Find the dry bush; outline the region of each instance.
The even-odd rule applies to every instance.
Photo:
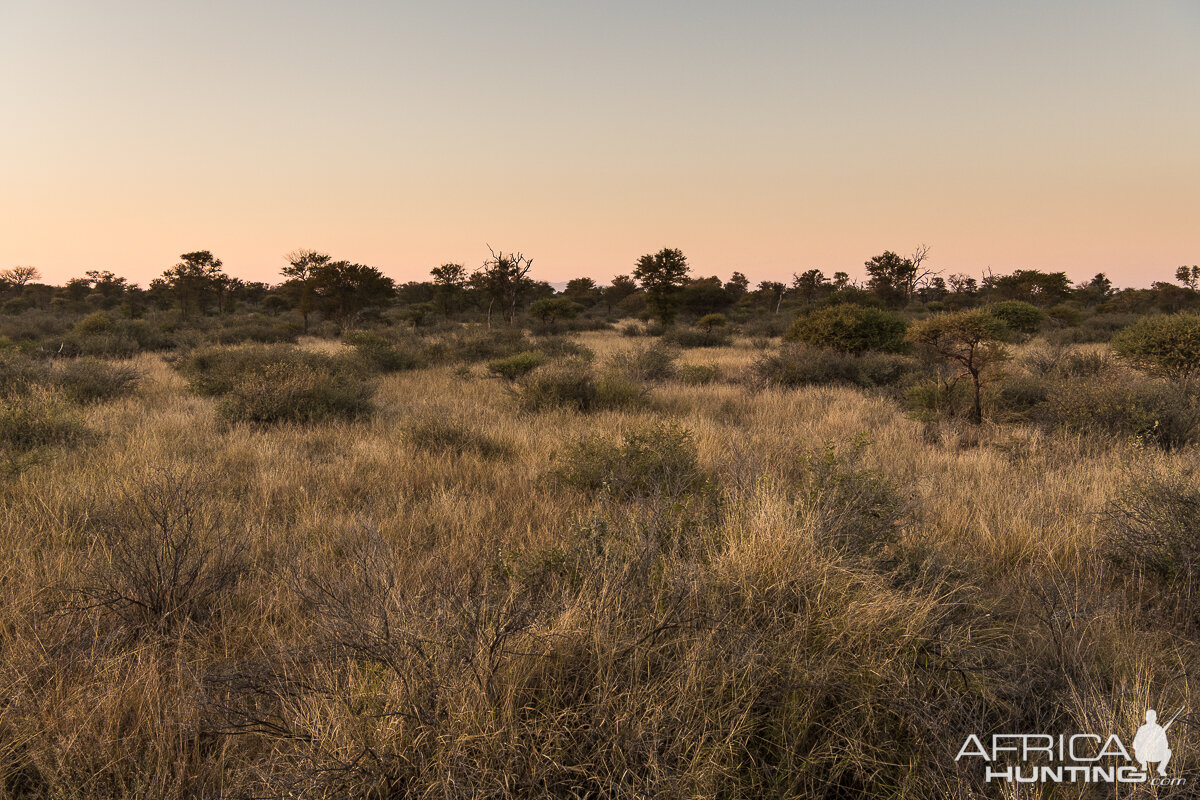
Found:
[[[915,379],[920,371],[920,363],[915,359],[897,354],[868,352],[859,354],[843,352],[834,349],[814,347],[806,344],[786,344],[777,351],[761,355],[754,363],[753,371],[758,381],[769,385],[789,387],[843,383],[864,387],[883,386],[895,386]]]
[[[563,408],[584,412],[633,408],[645,404],[645,393],[641,388],[624,377],[609,371],[599,373],[584,361],[566,360],[552,363],[527,375],[516,387],[519,406],[526,411],[540,411]]]
[[[551,475],[556,482],[584,491],[623,500],[647,497],[679,498],[689,495],[712,495],[715,491],[715,477],[700,466],[693,436],[685,429],[669,425],[625,434],[620,443],[603,436],[580,440],[569,447],[558,457]]]
[[[103,609],[135,630],[166,631],[206,621],[221,608],[223,599],[232,592],[246,568],[245,543],[213,510],[213,499],[219,491],[210,478],[192,468],[162,468],[128,479],[116,488],[114,500],[96,509],[88,522],[95,535],[96,550],[90,557],[88,584],[73,590],[81,599],[76,609]]]
[[[87,437],[87,429],[77,412],[56,395],[41,389],[35,389],[28,394],[0,400],[0,448],[19,454],[39,449],[80,443]]]
[[[1135,379],[1114,380],[1104,377],[1063,380],[1051,390],[1042,418],[1047,423],[1070,430],[1133,438],[1156,445],[1165,450],[1176,449],[1194,441],[1200,421],[1200,408],[1195,397],[1166,382]]]
[[[802,456],[799,460],[795,492],[797,512],[817,534],[818,539],[833,546],[845,554],[854,556],[878,553],[882,548],[896,540],[900,529],[913,512],[913,503],[877,471],[862,464],[866,439],[859,439],[846,448],[828,444],[822,450]]]
[[[332,370],[301,364],[284,362],[265,366],[261,371],[246,375],[237,381],[217,406],[221,415],[231,421],[262,423],[290,422],[315,423],[337,420],[354,420],[370,415],[373,411],[372,399],[374,388],[355,374],[340,370]]]
[[[438,413],[430,413],[410,421],[405,428],[406,440],[416,448],[430,452],[462,456],[468,454],[476,454],[484,458],[508,458],[514,453],[511,445],[497,437],[477,429],[464,421],[450,418]]]
[[[674,377],[678,368],[679,350],[660,340],[650,345],[620,352],[613,355],[610,360],[611,368],[633,381],[663,381]]]
[[[427,361],[422,344],[415,337],[409,336],[388,338],[377,332],[360,330],[347,333],[343,338],[344,342],[354,347],[358,357],[364,361],[373,372],[389,373],[417,369],[426,365]]]
[[[1147,573],[1169,584],[1179,583],[1190,590],[1200,579],[1200,485],[1196,471],[1176,471],[1139,477],[1126,485],[1106,506],[1102,516],[1104,527],[1103,552],[1116,564],[1132,573]]]
[[[114,364],[90,358],[80,358],[63,362],[52,376],[52,380],[67,398],[82,404],[100,402],[128,396],[136,390],[141,379],[141,371],[130,365]]]

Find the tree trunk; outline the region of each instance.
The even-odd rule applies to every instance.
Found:
[[[977,425],[981,424],[982,420],[981,395],[981,386],[978,370],[969,370],[973,381],[974,397],[973,406],[970,418],[971,423]]]

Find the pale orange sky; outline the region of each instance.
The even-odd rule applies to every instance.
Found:
[[[1121,286],[1171,279],[1175,266],[1200,262],[1200,11],[1194,2],[916,2],[908,3],[698,2],[361,2],[17,2],[0,8],[0,64],[7,77],[0,108],[0,267],[33,264],[53,283],[102,267],[144,284],[188,250],[210,249],[244,280],[277,280],[283,252],[306,246],[379,267],[397,280],[424,279],[442,261],[479,265],[490,245],[532,255],[536,278],[554,281],[628,273],[639,254],[668,246],[685,250],[696,273],[782,279],[811,267],[862,275],[862,262],[885,249],[907,251],[924,241],[945,273],[1028,268],[1065,271],[1077,281],[1104,270]]]

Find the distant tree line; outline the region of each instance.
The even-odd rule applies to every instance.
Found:
[[[1074,286],[1065,273],[1022,268],[1009,274],[973,276],[929,269],[929,249],[922,245],[906,256],[888,250],[864,262],[865,281],[855,281],[843,270],[828,276],[819,268],[794,272],[790,283],[766,280],[754,285],[736,270],[727,278],[693,275],[683,251],[669,247],[637,258],[628,274],[618,274],[604,285],[587,276],[569,280],[561,291],[532,277],[533,260],[520,252],[495,250],[476,268],[449,262],[430,269],[430,279],[398,284],[378,269],[309,249],[286,254],[279,283],[248,282],[226,274],[221,260],[206,250],[185,253],[144,289],[107,270],[90,270],[60,286],[43,285],[37,269],[23,265],[0,271],[0,313],[15,314],[28,309],[116,310],[133,318],[150,309],[174,310],[185,317],[226,314],[241,308],[274,315],[294,313],[306,332],[315,317],[341,328],[389,310],[418,328],[434,320],[474,319],[490,325],[515,323],[520,315],[547,326],[579,317],[643,317],[669,327],[681,319],[696,320],[715,314],[737,314],[744,317],[805,313],[819,307],[843,303],[893,310],[954,311],[1007,301],[1028,304],[1066,320],[1086,310],[1135,313],[1200,309],[1200,266],[1180,266],[1175,272],[1176,283],[1156,282],[1148,289],[1116,289],[1103,273]]]

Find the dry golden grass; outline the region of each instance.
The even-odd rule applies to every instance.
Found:
[[[230,426],[156,355],[135,360],[146,376],[138,395],[84,409],[95,439],[6,480],[0,499],[0,796],[177,798],[207,796],[970,797],[978,777],[952,763],[964,735],[1006,726],[1132,732],[1145,707],[1185,702],[1195,653],[1191,613],[1165,602],[1157,587],[1123,579],[1098,554],[1098,513],[1132,473],[1189,463],[1194,456],[1013,426],[969,434],[945,424],[936,438],[889,400],[844,388],[760,389],[739,381],[758,352],[741,340],[730,347],[684,351],[682,362],[718,365],[724,380],[705,386],[657,384],[646,409],[594,413],[521,413],[506,383],[446,366],[383,376],[369,420],[306,426]],[[199,470],[213,482],[204,507],[245,545],[246,571],[205,620],[139,631],[77,598],[104,555],[92,521],[157,469]],[[691,431],[701,466],[718,476],[719,504],[624,503],[565,489],[545,477],[557,457],[580,437],[617,437],[670,422]],[[869,556],[848,556],[824,539],[824,512],[799,488],[804,456],[832,443],[845,455],[862,439],[861,468],[875,471],[911,508],[893,542]],[[413,423],[431,419],[455,421],[506,446],[501,455],[425,447],[409,440]],[[611,332],[579,337],[602,360],[637,343]],[[1196,735],[1180,725],[1173,740],[1181,769],[1194,768]]]

